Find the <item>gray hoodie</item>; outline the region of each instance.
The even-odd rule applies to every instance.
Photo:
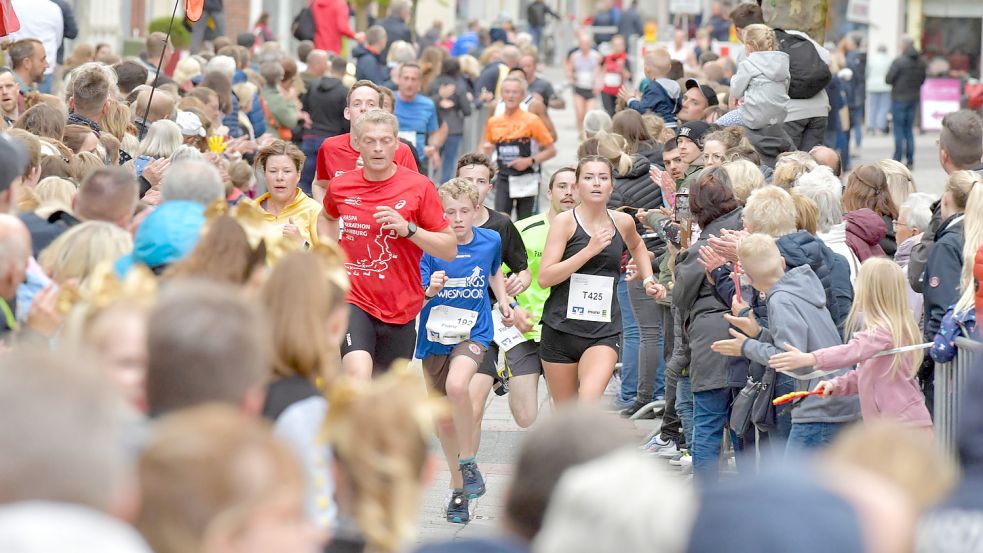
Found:
[[[736,72],[731,81],[731,94],[736,98],[745,100],[739,109],[743,124],[751,129],[760,129],[768,126],[784,123],[789,100],[788,89],[790,82],[789,57],[784,51],[761,51],[751,53],[740,61]]]
[[[810,266],[800,266],[787,271],[768,293],[766,298],[770,328],[763,330],[756,340],[745,341],[743,352],[748,359],[766,365],[772,355],[783,352],[784,344],[788,343],[802,351],[807,352],[842,344],[838,331],[826,306],[826,298],[822,284]],[[825,398],[811,396],[799,402],[792,412],[792,423],[826,422],[830,423],[851,422],[862,418],[858,396]],[[839,370],[817,378],[806,380],[796,380],[796,391],[811,391],[820,380],[828,380],[854,368]],[[811,369],[802,371],[807,374]]]

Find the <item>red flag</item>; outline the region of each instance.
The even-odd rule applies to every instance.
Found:
[[[10,0],[0,0],[0,36],[6,36],[19,30],[20,28],[20,23],[14,11]]]
[[[186,17],[193,22],[197,22],[201,17],[203,13],[203,8],[204,0],[185,0],[185,7]],[[7,1],[5,0],[0,0],[1,1]]]

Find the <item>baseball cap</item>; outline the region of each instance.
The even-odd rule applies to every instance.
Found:
[[[708,103],[708,106],[715,106],[719,104],[715,91],[709,86],[705,84],[700,84],[696,79],[690,78],[685,81],[685,89],[689,90],[693,88],[699,88],[705,97]]]
[[[24,175],[27,165],[30,161],[26,148],[17,140],[5,133],[0,136],[0,192],[8,190],[15,179]]]
[[[180,128],[183,136],[195,136],[204,137],[206,134],[199,117],[193,113],[186,111],[178,111],[177,113],[176,122]]]
[[[701,139],[710,127],[708,123],[701,121],[692,121],[683,124],[678,128],[677,137],[685,137],[693,141],[694,143],[699,144]]]
[[[204,212],[206,207],[197,202],[178,200],[163,203],[158,207],[143,221],[135,235],[133,252],[117,260],[115,267],[117,274],[124,275],[136,264],[143,264],[156,271],[184,258],[193,250],[197,243],[205,222]]]

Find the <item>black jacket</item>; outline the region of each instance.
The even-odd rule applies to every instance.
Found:
[[[623,175],[615,174],[615,184],[609,206],[614,209],[625,206],[648,210],[663,207],[663,201],[661,189],[653,182],[649,173],[650,162],[646,157],[640,154],[634,154],[632,158],[632,168]],[[665,251],[665,245],[663,241],[657,238],[645,239],[646,247],[658,257]],[[635,224],[640,235],[645,234],[646,230],[636,217]],[[634,213],[633,209],[630,213]]]
[[[305,132],[309,134],[325,138],[349,132],[349,121],[345,119],[344,114],[348,90],[340,79],[328,76],[324,76],[311,88],[303,98],[303,108],[312,118],[312,128]]]
[[[375,54],[362,45],[357,45],[352,52],[352,56],[356,61],[356,79],[361,80],[365,79],[381,86],[389,80],[389,73],[387,65],[381,54]]]
[[[964,230],[964,215],[960,213],[950,217],[941,224],[935,236],[935,240],[928,257],[923,281],[924,311],[924,336],[927,341],[932,341],[938,331],[944,314],[960,297],[960,284],[963,262]]]
[[[560,16],[547,5],[543,2],[535,2],[530,3],[527,9],[527,22],[530,27],[545,27],[547,14],[559,20]]]
[[[397,16],[391,15],[377,22],[377,24],[381,26],[386,30],[387,36],[387,44],[385,49],[382,53],[384,59],[388,52],[390,45],[397,41],[413,42],[412,32],[405,22]]]
[[[886,83],[892,86],[891,96],[892,100],[901,101],[918,101],[920,97],[920,88],[926,78],[926,64],[917,51],[912,47],[908,47],[900,56],[893,61],[885,78]]]
[[[37,258],[44,249],[63,233],[80,222],[71,215],[62,211],[55,212],[47,219],[43,219],[34,212],[29,212],[21,212],[17,216],[25,225],[29,231],[32,241],[33,256]]]

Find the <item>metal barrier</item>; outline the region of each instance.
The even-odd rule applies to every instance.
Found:
[[[983,357],[983,343],[963,337],[955,339],[958,352],[952,362],[935,365],[934,382],[934,428],[936,440],[941,450],[955,459],[957,444],[957,433],[962,400],[967,378],[974,365]]]

